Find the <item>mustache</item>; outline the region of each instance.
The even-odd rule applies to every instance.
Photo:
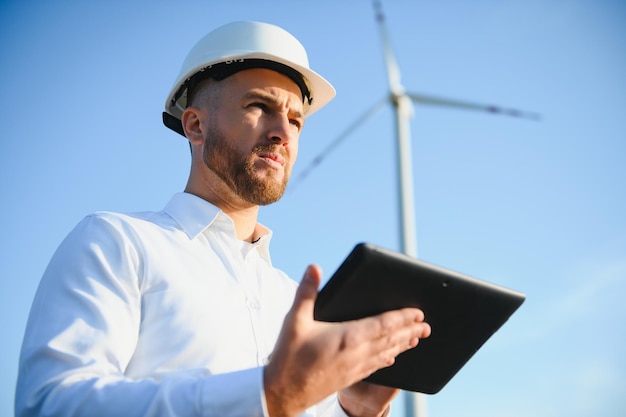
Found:
[[[287,153],[283,146],[279,144],[259,144],[254,147],[251,152],[252,154],[256,154],[275,153],[280,155],[287,160]]]

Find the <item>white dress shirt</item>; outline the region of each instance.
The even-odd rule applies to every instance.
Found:
[[[297,284],[271,265],[269,252],[270,230],[254,245],[237,240],[233,221],[216,207],[193,195],[180,193],[174,196],[163,211],[129,214],[102,212],[87,216],[62,242],[45,272],[34,300],[22,348],[16,398],[16,416],[181,416],[267,416],[262,381],[263,367],[272,351],[285,315],[291,305]],[[307,411],[306,416],[346,416],[333,396]]]

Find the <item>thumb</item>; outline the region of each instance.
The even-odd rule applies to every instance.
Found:
[[[313,317],[314,304],[317,296],[318,288],[321,282],[322,272],[320,267],[316,265],[309,265],[306,270],[296,292],[292,308],[292,312],[297,316],[310,319]]]

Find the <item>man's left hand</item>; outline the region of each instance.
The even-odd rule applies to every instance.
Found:
[[[349,416],[368,417],[383,417],[388,415],[390,403],[397,395],[400,391],[399,389],[391,388],[362,381],[340,391],[338,395],[340,404],[344,410]]]

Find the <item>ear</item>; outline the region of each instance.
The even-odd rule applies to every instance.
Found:
[[[187,138],[192,145],[202,144],[204,140],[203,124],[202,121],[204,116],[202,110],[192,107],[187,107],[184,111],[181,117],[181,121],[183,129]]]

